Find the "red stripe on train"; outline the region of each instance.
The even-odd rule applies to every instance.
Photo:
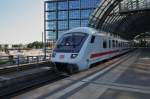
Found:
[[[112,54],[118,52],[119,52],[119,50],[115,50],[113,51],[107,51],[105,52],[92,54],[90,58],[95,58],[107,55]]]

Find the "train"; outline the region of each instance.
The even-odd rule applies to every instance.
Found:
[[[122,37],[117,36],[113,36],[107,33],[97,30],[93,28],[87,27],[79,27],[67,31],[62,34],[58,39],[52,52],[51,60],[55,65],[58,71],[64,71],[71,74],[77,72],[84,70],[89,69],[92,64],[103,61],[104,60],[110,59],[121,54],[128,52],[130,49],[130,42],[121,38]]]

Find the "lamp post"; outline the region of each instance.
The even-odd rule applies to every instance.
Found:
[[[46,60],[46,2],[44,2],[44,60]]]

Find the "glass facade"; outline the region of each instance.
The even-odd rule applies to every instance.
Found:
[[[47,35],[47,40],[49,41],[53,40],[55,41],[61,34],[63,32],[70,29],[77,27],[86,26],[88,25],[88,21],[89,17],[92,12],[97,6],[98,2],[99,4],[101,0],[48,0],[50,1],[45,1],[45,31]]]

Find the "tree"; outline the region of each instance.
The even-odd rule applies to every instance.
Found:
[[[6,49],[8,49],[8,44],[5,44],[4,47]]]
[[[11,46],[13,47],[11,48],[19,48],[17,49],[22,48],[23,48],[23,45],[21,44],[16,44]]]
[[[29,43],[27,46],[27,48],[34,48],[39,49],[43,48],[43,43],[41,42],[36,41],[32,43]]]

